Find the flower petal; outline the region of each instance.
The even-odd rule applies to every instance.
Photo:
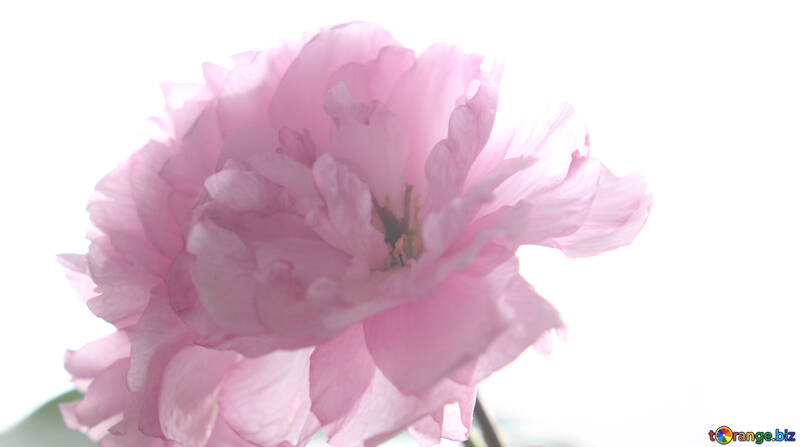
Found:
[[[468,439],[472,422],[473,414],[477,396],[477,388],[473,388],[470,392],[464,393],[458,401],[445,405],[443,409],[441,422],[442,426],[442,437],[456,441],[464,441]]]
[[[354,261],[362,264],[353,266],[365,276],[368,275],[371,267],[381,262],[385,252],[383,236],[372,224],[372,200],[369,188],[355,175],[348,169],[336,162],[327,154],[317,160],[313,167],[313,172],[317,187],[326,204],[325,213],[316,213],[311,219],[312,225],[324,238],[331,245],[354,256]]]
[[[550,330],[564,328],[557,310],[539,295],[534,290],[518,272],[519,266],[516,258],[512,258],[494,271],[499,276],[505,276],[508,280],[505,289],[499,291],[496,297],[509,310],[512,317],[504,329],[481,354],[452,376],[453,380],[466,385],[474,385],[487,377],[493,372],[509,363],[530,346],[534,345],[544,337],[547,337]]]
[[[385,206],[389,203],[395,212],[402,212],[405,174],[409,151],[408,137],[400,122],[388,111],[381,107],[370,106],[365,112],[363,104],[352,104],[345,86],[340,85],[330,91],[326,99],[326,109],[337,124],[336,130],[328,144],[323,149],[323,153],[331,155],[351,167],[369,186],[370,190],[377,201]]]
[[[245,359],[238,363],[230,372],[220,395],[221,415],[235,432],[244,439],[260,446],[297,445],[307,440],[319,426],[310,410],[311,406],[309,395],[309,360],[312,348],[294,351],[279,351],[254,359]]]
[[[426,276],[437,282],[453,271],[468,266],[484,245],[503,235],[496,227],[509,226],[524,226],[526,222],[518,220],[492,220],[490,225],[477,226],[472,222],[482,209],[493,200],[493,190],[511,176],[531,166],[533,159],[524,157],[518,157],[505,160],[483,179],[474,185],[461,197],[456,197],[444,206],[429,213],[423,224],[423,238],[426,244],[425,251],[419,261],[414,267],[415,281],[420,282]]]
[[[126,327],[135,322],[144,310],[148,303],[150,290],[160,282],[159,278],[141,270],[122,257],[118,251],[112,246],[110,239],[103,235],[94,239],[89,249],[88,260],[88,266],[93,280],[97,285],[95,290],[98,294],[87,301],[87,305],[94,314],[119,327]]]
[[[136,210],[145,234],[148,239],[161,254],[167,258],[174,257],[184,246],[182,229],[177,220],[173,217],[169,199],[173,189],[160,177],[159,173],[168,159],[169,149],[156,142],[151,142],[137,153],[131,170],[130,177],[132,196],[136,204]]]
[[[172,195],[180,192],[189,196],[193,199],[202,186],[204,179],[213,172],[223,146],[223,140],[220,129],[218,117],[214,111],[207,108],[197,118],[189,129],[176,140],[179,144],[169,146],[175,150],[169,152],[169,156],[157,172],[163,181],[170,185]],[[175,217],[180,223],[185,219],[185,215],[180,214]]]
[[[85,255],[69,254],[62,254],[57,256],[57,260],[61,264],[66,276],[73,288],[78,294],[84,302],[97,295],[95,291],[96,285],[92,280],[90,276],[88,261]]]
[[[328,84],[328,79],[336,70],[349,63],[363,63],[373,59],[377,56],[381,48],[395,43],[389,34],[381,28],[365,23],[352,23],[331,28],[322,32],[306,44],[289,67],[280,82],[268,110],[274,128],[288,127],[297,130],[308,129],[317,144],[328,141],[332,123],[324,113],[322,106]]]
[[[212,199],[237,212],[257,211],[265,209],[275,201],[278,191],[270,187],[260,176],[248,171],[229,169],[225,169],[209,177],[204,184]]]
[[[368,352],[364,347],[364,337],[363,328],[357,323],[335,338],[315,348],[310,359],[310,389],[312,405],[311,409],[323,426],[335,421],[346,417],[347,413],[356,403],[369,385],[375,370],[375,366]],[[346,358],[346,362],[341,361]]]
[[[464,393],[458,401],[446,404],[441,408],[414,423],[408,430],[420,446],[438,445],[442,438],[458,441],[464,441],[468,439],[472,420],[472,416],[477,394],[475,388],[470,392]]]
[[[440,284],[433,296],[414,301],[374,316],[363,323],[367,345],[377,365],[390,381],[404,394],[422,394],[442,378],[456,371],[481,353],[504,328],[510,316],[505,309],[501,308],[494,297],[504,289],[504,278],[466,276],[454,273]],[[417,368],[421,363],[426,368]]]
[[[122,413],[125,407],[127,394],[126,376],[130,363],[128,357],[118,360],[95,377],[92,381],[83,399],[75,407],[76,420],[84,427],[92,427],[113,418]]]
[[[652,202],[652,196],[646,193],[645,181],[638,174],[620,178],[616,177],[607,168],[602,168],[600,175],[599,188],[590,207],[588,215],[578,230],[570,235],[553,239],[548,245],[556,246],[569,256],[576,257],[589,256],[631,243],[643,226],[647,219]]]
[[[327,91],[340,84],[344,84],[351,96],[354,102],[366,104],[377,101],[385,104],[395,84],[402,74],[409,70],[413,65],[415,60],[413,51],[397,46],[384,46],[379,52],[375,59],[364,63],[349,63],[333,73],[329,79]]]
[[[182,349],[171,359],[166,367],[161,387],[158,410],[161,427],[165,437],[186,447],[203,447],[210,436],[216,422],[218,409],[217,397],[222,386],[224,376],[237,358],[236,353],[211,350],[197,346],[190,346]]]
[[[424,195],[426,191],[424,175],[424,167],[428,155],[436,143],[446,137],[450,115],[456,105],[457,100],[465,95],[470,82],[480,78],[480,68],[482,57],[475,55],[465,55],[452,46],[434,45],[418,57],[415,66],[403,75],[397,82],[387,104],[387,108],[398,117],[410,138],[409,166],[405,182],[415,185],[419,194]]]
[[[514,205],[505,205],[487,214],[483,214],[487,208],[495,208],[496,202],[487,203],[481,210],[477,218],[465,228],[453,245],[460,248],[471,247],[476,248],[476,243],[484,243],[488,240],[493,240],[515,250],[521,244],[546,244],[554,238],[566,236],[576,231],[586,219],[593,199],[598,189],[598,176],[602,166],[594,159],[582,156],[576,152],[566,178],[554,186],[540,190],[535,189],[527,196],[516,201]],[[532,169],[536,166],[535,162],[532,167],[515,174],[511,179]]]
[[[162,291],[156,291],[145,312],[137,324],[132,342],[131,353],[131,366],[126,380],[130,391],[136,395],[136,409],[138,424],[144,434],[159,437],[163,436],[159,421],[158,402],[164,371],[173,356],[181,349],[192,341],[193,334],[171,310]]]
[[[528,117],[518,122],[514,129],[513,136],[506,146],[502,131],[498,137],[493,134],[492,139],[496,138],[500,141],[499,147],[506,147],[504,158],[521,157],[531,157],[537,161],[531,168],[517,174],[496,189],[496,200],[493,205],[483,210],[481,214],[487,214],[504,206],[513,205],[522,199],[538,192],[548,190],[563,182],[572,170],[575,158],[587,158],[589,148],[587,131],[583,123],[578,120],[571,106],[564,104],[547,109],[543,118]],[[474,172],[490,172],[493,168],[487,160],[476,160]],[[499,102],[498,121],[503,111],[503,102]],[[471,172],[469,177],[474,178],[475,173]]]
[[[489,87],[485,85],[480,87],[476,94],[468,100],[466,105],[457,107],[450,116],[447,138],[437,143],[426,160],[425,171],[428,184],[428,191],[420,215],[424,218],[430,211],[438,209],[454,198],[460,195],[468,173],[474,161],[489,139],[497,106],[497,94]]]
[[[289,46],[284,46],[266,51],[254,53],[248,56],[243,54],[237,64],[228,74],[218,100],[216,111],[219,118],[221,134],[225,136],[242,129],[256,127],[267,127],[269,123],[269,105],[278,87],[280,80],[292,62],[297,52]]]
[[[409,427],[409,432],[420,447],[431,447],[437,445],[441,442],[442,432],[442,428],[441,423],[437,421],[433,415],[429,415],[417,421]],[[441,418],[441,414],[442,410],[440,409],[437,414]]]
[[[207,443],[207,447],[260,447],[243,439],[231,428],[227,422],[219,418],[214,427],[212,434]]]
[[[159,252],[146,235],[138,215],[130,182],[130,176],[135,163],[133,159],[129,160],[105,176],[96,186],[97,195],[91,199],[87,207],[92,223],[102,232],[106,235],[111,244],[127,262],[134,264],[139,268],[157,275],[166,274],[170,262]]]
[[[107,336],[91,342],[85,345],[76,351],[67,351],[64,359],[65,369],[75,378],[92,378],[97,376],[117,361],[129,356],[130,352],[130,342],[128,334],[124,331],[116,331]]]
[[[336,427],[336,431],[329,435],[328,443],[333,447],[343,447],[357,445],[373,447],[389,439],[418,420],[442,408],[446,403],[459,401],[466,394],[472,394],[472,388],[463,386],[445,378],[421,396],[404,395],[377,369],[372,381],[361,398],[345,420]]]
[[[256,334],[262,332],[263,328],[256,313],[255,302],[256,285],[253,274],[257,271],[257,261],[255,255],[236,234],[220,227],[209,220],[203,220],[194,225],[188,237],[187,251],[196,257],[192,270],[192,278],[200,300],[216,324],[236,334]]]
[[[215,89],[204,85],[200,85],[183,83],[161,83],[161,89],[164,95],[168,121],[165,126],[169,131],[168,136],[177,139],[184,135],[191,127],[206,106],[208,102],[216,93]]]

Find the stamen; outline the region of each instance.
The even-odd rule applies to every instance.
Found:
[[[384,233],[384,240],[387,245],[388,254],[384,264],[384,271],[397,267],[404,267],[410,259],[415,259],[421,254],[423,247],[417,216],[420,207],[413,196],[413,185],[407,185],[405,189],[402,219],[398,219],[387,206],[381,206],[376,199],[372,196],[373,212],[373,225]]]

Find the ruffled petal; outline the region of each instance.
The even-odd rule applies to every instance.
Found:
[[[121,328],[129,326],[135,322],[144,310],[149,300],[150,290],[160,282],[159,278],[138,268],[122,257],[118,251],[113,247],[109,238],[101,236],[94,239],[89,249],[88,260],[88,266],[93,280],[97,285],[95,290],[98,294],[87,301],[87,305],[94,314]]]
[[[465,105],[457,107],[450,116],[447,138],[437,143],[426,160],[425,173],[428,184],[428,191],[420,215],[424,218],[430,211],[438,209],[461,194],[467,175],[474,161],[489,139],[497,106],[497,93],[487,86],[482,86],[472,98]]]
[[[369,188],[352,172],[334,161],[330,156],[326,155],[319,158],[313,166],[313,172],[317,187],[326,204],[324,213],[316,213],[310,218],[312,225],[325,239],[331,245],[354,256],[354,264],[351,269],[351,276],[358,273],[362,277],[368,276],[371,266],[380,265],[385,252],[383,236],[372,224],[372,199]]]
[[[127,262],[134,265],[140,269],[158,276],[166,273],[169,266],[169,260],[161,254],[148,238],[141,224],[133,196],[130,179],[135,163],[133,157],[103,178],[96,186],[97,195],[91,199],[87,207],[92,223],[105,234],[113,247]]]
[[[405,174],[409,152],[409,139],[401,124],[389,111],[378,105],[352,103],[347,89],[341,84],[332,89],[326,98],[326,110],[336,122],[336,129],[329,143],[322,149],[325,154],[330,154],[338,160],[348,164],[369,186],[370,191],[376,200],[384,206],[389,205],[396,212],[402,212]]]
[[[375,59],[381,48],[396,44],[387,31],[376,26],[365,23],[352,23],[334,27],[322,32],[306,44],[291,64],[279,84],[269,108],[272,125],[276,128],[287,127],[297,130],[308,129],[314,141],[319,144],[328,140],[332,124],[323,111],[323,105],[329,78],[333,73],[348,63],[362,63]]]
[[[376,58],[365,63],[349,63],[333,73],[329,79],[327,89],[329,90],[340,84],[344,85],[350,93],[353,101],[357,103],[368,104],[374,101],[385,103],[388,99],[397,80],[414,65],[415,60],[413,51],[397,46],[386,46],[381,49]]]
[[[206,177],[213,173],[223,145],[223,139],[217,116],[214,110],[206,108],[197,118],[191,127],[175,141],[180,143],[173,146],[176,150],[169,153],[169,157],[164,162],[158,173],[162,180],[171,186],[170,194],[174,195],[180,192],[189,196],[193,199],[200,189]],[[169,212],[179,222],[185,221],[185,214],[176,214],[174,209]]]
[[[168,132],[168,136],[174,139],[178,139],[185,134],[193,125],[208,103],[214,96],[217,92],[216,89],[203,85],[180,83],[162,83],[161,88],[164,95],[166,109],[168,122],[164,126]]]
[[[221,134],[225,136],[242,129],[257,127],[269,127],[269,106],[278,87],[280,81],[296,54],[296,50],[287,45],[272,50],[240,56],[238,65],[228,73],[218,99],[216,110],[219,119]]]
[[[616,177],[607,168],[601,168],[599,186],[592,202],[587,216],[578,230],[567,236],[555,238],[547,244],[558,247],[567,255],[573,257],[591,256],[595,254],[631,243],[646,222],[652,202],[652,196],[646,193],[646,184],[638,174],[620,178]]]
[[[563,182],[552,188],[530,194],[518,203],[528,210],[523,221],[527,223],[520,244],[535,244],[551,238],[564,236],[572,233],[578,229],[587,216],[592,202],[598,190],[598,176],[602,166],[596,160],[581,156],[576,153],[567,176]]]
[[[249,158],[249,163],[255,172],[271,182],[284,188],[293,201],[293,207],[298,214],[304,215],[320,207],[321,201],[315,183],[311,169],[307,166],[286,155],[275,153],[259,153]]]
[[[504,227],[509,226],[516,228],[525,225],[525,221],[496,219],[477,226],[474,220],[481,210],[494,199],[493,190],[513,175],[531,166],[533,159],[526,157],[518,157],[505,160],[483,179],[471,187],[463,196],[455,198],[439,209],[429,213],[423,224],[423,238],[425,242],[425,251],[417,264],[413,266],[414,279],[417,284],[425,282],[424,277],[435,284],[451,272],[468,266],[486,244],[502,242],[508,232]],[[514,246],[511,253],[517,248]]]
[[[495,145],[497,151],[504,150],[503,158],[530,157],[537,161],[530,168],[515,175],[496,189],[496,199],[491,206],[485,207],[481,214],[487,214],[504,206],[509,206],[540,191],[546,191],[563,182],[573,169],[574,159],[588,156],[589,147],[587,129],[576,116],[571,106],[563,104],[556,107],[548,108],[543,117],[528,117],[516,123],[511,138],[507,139],[508,135],[501,130],[492,135],[489,146]],[[494,159],[490,150],[482,152],[469,175],[470,179],[479,180],[484,174],[493,171],[500,161],[496,160],[483,159],[483,155]],[[498,112],[498,121],[503,111],[503,101],[500,101]],[[514,98],[503,97],[505,102]]]
[[[406,182],[414,185],[423,197],[427,189],[425,185],[424,168],[428,156],[435,144],[446,137],[450,116],[458,101],[466,95],[470,82],[479,79],[481,75],[480,67],[483,58],[477,55],[465,55],[453,47],[437,45],[430,48],[419,56],[413,68],[404,74],[397,82],[387,103],[387,108],[398,117],[410,139],[410,154]]]
[[[588,215],[591,204],[598,189],[598,176],[602,167],[596,160],[580,155],[576,152],[566,178],[554,186],[541,190],[537,190],[518,200],[512,205],[506,205],[496,209],[488,214],[482,215],[487,207],[494,207],[496,202],[486,202],[478,215],[459,235],[453,246],[462,249],[474,250],[481,243],[492,241],[513,249],[524,244],[546,244],[554,238],[566,236],[575,232],[582,224]],[[536,163],[511,177],[511,179],[536,167]]]
[[[180,317],[182,321],[192,328],[196,335],[195,343],[201,346],[222,350],[233,350],[250,357],[254,357],[280,349],[294,349],[312,344],[316,339],[308,337],[296,337],[290,338],[280,337],[273,334],[262,334],[250,336],[243,336],[235,335],[216,324],[206,308],[198,303],[197,291],[191,278],[193,259],[189,254],[178,258],[174,264],[168,284],[170,304]],[[263,324],[268,324],[268,320],[259,311],[259,317]],[[267,224],[264,228],[275,228]],[[277,315],[275,319],[280,319],[281,315]]]
[[[248,171],[229,169],[225,169],[209,177],[205,183],[205,188],[209,193],[211,199],[229,208],[235,212],[260,211],[267,209],[270,205],[278,199],[279,192],[256,174]]]
[[[564,327],[557,310],[539,295],[535,291],[518,272],[519,266],[516,258],[511,258],[495,270],[495,274],[508,278],[505,288],[499,291],[495,296],[509,311],[512,316],[503,331],[488,345],[484,351],[452,376],[453,380],[466,385],[475,385],[493,372],[511,362],[525,350],[547,338],[552,330],[558,330]]]

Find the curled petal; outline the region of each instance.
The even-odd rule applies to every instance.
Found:
[[[525,119],[516,125],[510,135],[501,133],[497,136],[493,135],[489,144],[495,151],[503,152],[503,158],[528,157],[537,161],[528,169],[518,173],[499,186],[496,191],[496,199],[492,205],[483,209],[482,214],[487,214],[504,206],[514,205],[520,200],[542,191],[550,189],[563,182],[573,169],[574,159],[588,156],[588,136],[585,126],[578,120],[572,107],[568,105],[562,105],[548,109],[542,120]],[[483,151],[474,164],[469,176],[471,182],[479,181],[481,177],[493,171],[500,162],[490,149]],[[502,105],[497,115],[502,113]]]
[[[646,193],[645,181],[638,174],[620,178],[616,177],[607,169],[603,168],[600,173],[599,186],[586,218],[579,229],[573,233],[563,237],[554,238],[548,245],[556,246],[569,256],[576,257],[589,256],[631,243],[643,226],[647,219],[652,202],[652,196]]]
[[[448,137],[435,145],[426,162],[425,171],[429,189],[421,214],[423,218],[432,210],[438,209],[454,198],[460,195],[468,173],[474,161],[488,141],[492,127],[497,104],[497,94],[487,86],[481,86],[478,91],[465,105],[457,107],[450,116]]]

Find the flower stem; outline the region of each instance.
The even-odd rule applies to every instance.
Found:
[[[474,412],[474,421],[477,423],[485,443],[486,447],[503,447],[503,444],[500,439],[499,435],[499,431],[492,419],[485,409],[481,402],[480,397],[477,397]],[[470,439],[464,443],[469,446],[470,444],[475,445],[475,443]]]

